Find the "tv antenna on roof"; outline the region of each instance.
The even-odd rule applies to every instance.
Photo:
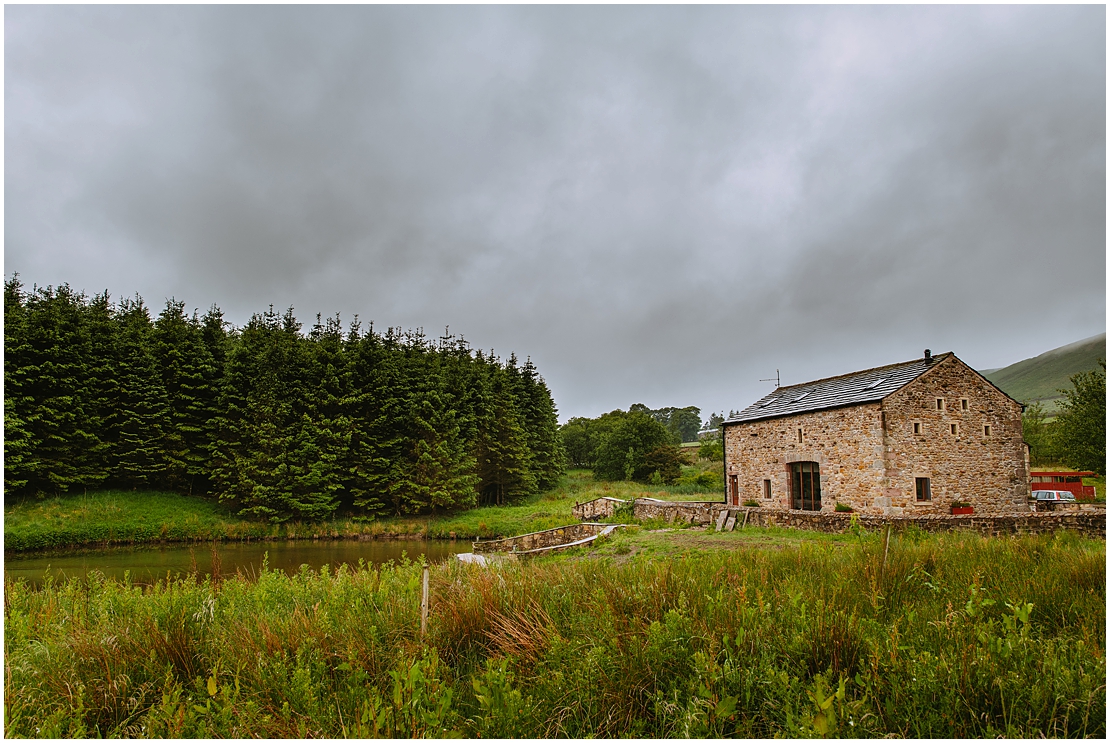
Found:
[[[778,369],[776,369],[776,377],[773,379],[761,379],[758,381],[776,381],[776,388],[780,387],[781,383]]]

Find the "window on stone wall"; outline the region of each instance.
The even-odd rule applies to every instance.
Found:
[[[961,398],[960,402],[961,404],[961,410],[965,412],[969,410],[969,402],[967,398]]]
[[[943,398],[936,398],[936,409],[940,411],[944,411],[944,402]]]
[[[803,443],[803,430],[800,428],[798,428],[797,433],[797,439],[798,443]]]
[[[991,426],[988,424],[983,426],[983,431],[984,437],[989,437],[991,434]]]
[[[764,499],[771,499],[772,496],[771,491],[771,479],[763,479],[763,495]]]
[[[930,479],[925,477],[915,477],[916,497],[917,502],[924,502],[931,501],[931,490]]]
[[[819,464],[815,462],[796,462],[791,464],[790,475],[790,487],[792,499],[792,508],[796,510],[821,510],[821,493]]]
[[[950,425],[950,430],[953,435],[958,435],[958,425],[957,423],[953,423],[951,424]]]
[[[921,432],[921,422],[913,422],[913,433],[918,436]]]

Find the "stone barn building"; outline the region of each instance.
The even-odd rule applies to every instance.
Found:
[[[867,515],[908,516],[950,513],[952,502],[970,502],[976,515],[1009,515],[1029,512],[1030,485],[1027,447],[1022,439],[1022,406],[949,352],[932,357],[927,349],[924,358],[778,389],[724,422],[727,501],[734,506],[755,500],[762,507],[775,510],[834,511],[837,502]]]

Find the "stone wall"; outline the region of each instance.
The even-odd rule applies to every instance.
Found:
[[[858,524],[868,530],[883,529],[888,523],[897,529],[913,526],[927,532],[966,530],[987,535],[1040,534],[1066,529],[1088,536],[1105,539],[1106,531],[1105,509],[1086,511],[1027,512],[1021,515],[987,516],[976,515],[958,516],[936,514],[905,517],[872,516],[846,513],[831,513],[736,507],[717,502],[669,502],[650,499],[636,499],[634,506],[634,517],[642,520],[654,518],[673,523],[688,523],[700,525],[715,524],[724,510],[739,524],[744,523],[748,526],[774,526],[805,529],[830,533],[845,533],[851,526],[854,515]]]
[[[573,516],[582,521],[611,517],[617,507],[628,503],[630,501],[604,496],[580,504],[576,503],[572,510]]]
[[[688,501],[665,501],[649,498],[639,498],[634,501],[633,512],[637,520],[659,519],[670,523],[674,522],[704,525],[714,522],[720,511],[730,507],[720,501],[712,502]]]
[[[478,553],[503,552],[524,552],[537,549],[559,546],[597,535],[610,525],[591,523],[580,523],[509,538],[473,543],[473,552]]]
[[[1030,486],[1026,449],[1022,436],[1021,405],[1012,400],[952,355],[937,364],[912,383],[891,394],[883,401],[886,477],[883,496],[860,511],[909,516],[948,514],[952,501],[967,501],[974,506],[976,516],[1028,514]],[[914,478],[930,478],[931,501],[918,502]]]
[[[790,511],[789,472],[793,462],[817,462],[820,471],[821,513],[833,513],[838,502],[863,515],[898,517],[948,514],[953,501],[971,502],[977,515],[1020,515],[1028,512],[1029,483],[1027,451],[1022,438],[1020,406],[955,357],[949,355],[912,382],[879,402],[816,411],[773,419],[726,425],[727,480],[735,475],[739,494],[734,506],[755,499],[765,510]],[[916,478],[929,478],[932,499],[919,502],[916,495]],[[770,482],[770,498],[766,498],[765,480]]]
[[[820,469],[822,511],[832,511],[839,501],[860,511],[883,494],[884,460],[880,402],[726,426],[726,447],[727,476],[737,475],[739,494],[737,506],[748,500],[756,500],[765,508],[790,511],[789,472],[791,463],[805,461],[817,462]],[[771,481],[771,499],[766,499],[764,479]]]

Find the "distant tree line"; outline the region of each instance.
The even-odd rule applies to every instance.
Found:
[[[1030,449],[1032,465],[1041,466],[1059,463],[1080,470],[1093,471],[1101,475],[1105,475],[1106,457],[1105,428],[1106,422],[1106,361],[1099,361],[1101,369],[1078,373],[1070,377],[1071,388],[1059,390],[1065,396],[1056,418],[1050,422],[1040,403],[1028,405],[1023,414],[1023,436]]]
[[[618,409],[593,419],[581,417],[572,418],[559,429],[567,459],[571,466],[593,469],[595,476],[604,480],[626,480],[671,484],[679,479],[684,458],[677,445],[686,441],[696,441],[701,428],[700,411],[697,407],[650,409],[642,404],[633,404],[627,412]]]
[[[5,494],[55,494],[78,488],[162,489],[217,496],[242,514],[274,521],[323,519],[339,512],[363,518],[385,513],[411,514],[503,503],[555,485],[564,465],[554,401],[533,364],[474,351],[463,339],[447,334],[432,342],[420,332],[364,330],[356,319],[344,333],[338,318],[318,319],[306,335],[291,310],[255,314],[243,329],[232,329],[215,306],[202,316],[186,314],[184,302],[170,300],[154,320],[140,297],[112,303],[106,293],[89,297],[66,286],[25,289],[16,276],[5,282]]]
[[[700,428],[702,424],[700,417],[700,408],[693,406],[682,408],[667,407],[654,410],[648,408],[640,402],[631,406],[629,412],[644,412],[663,425],[668,432],[671,442],[677,444],[697,441]]]

